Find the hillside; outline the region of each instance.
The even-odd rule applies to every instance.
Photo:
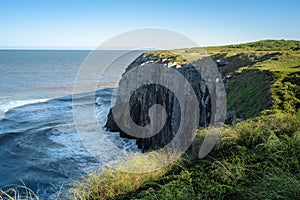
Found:
[[[215,60],[220,60],[224,63],[229,63],[219,67],[220,72],[226,77],[227,98],[228,104],[226,109],[236,111],[237,116],[243,116],[249,118],[256,116],[262,111],[269,109],[278,109],[294,113],[299,109],[299,101],[300,49],[300,41],[267,40],[249,43],[216,47],[211,47],[205,48],[207,52],[204,52],[203,49],[197,48],[174,50],[173,53],[177,54],[189,61],[195,60],[205,56],[210,55]]]
[[[223,74],[227,95],[227,109],[235,115],[231,125],[225,126],[217,144],[207,157],[200,159],[195,155],[188,153],[175,163],[167,168],[147,173],[127,173],[110,169],[102,170],[103,177],[96,172],[75,185],[70,191],[71,198],[86,199],[299,199],[300,193],[300,88],[300,41],[265,40],[251,43],[213,47],[207,47],[205,52],[201,48],[180,49],[169,51],[162,51],[146,53],[145,56],[150,54],[156,56],[158,60],[168,60],[172,62],[183,63],[191,62],[209,55],[219,64],[219,70]],[[161,162],[166,158],[162,152],[153,152],[149,158],[134,157],[122,166],[140,167]],[[207,129],[203,128],[198,130],[195,142],[196,146],[202,143]]]

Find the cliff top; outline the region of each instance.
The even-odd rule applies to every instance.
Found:
[[[294,113],[300,108],[300,52],[300,41],[288,40],[261,40],[263,41],[252,42],[248,43],[200,48],[197,47],[193,48],[177,49],[169,51],[157,51],[145,53],[144,56],[148,57],[155,56],[157,61],[167,60],[185,64],[189,62],[209,56],[219,65],[219,70],[224,76],[227,95],[227,106],[228,110],[236,112],[239,117],[246,118],[254,117],[258,115],[263,111],[268,109],[277,110],[283,110]]]

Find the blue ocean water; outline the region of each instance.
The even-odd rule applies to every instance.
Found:
[[[72,109],[72,95],[75,77],[89,51],[73,50],[0,50],[0,167],[0,187],[12,184],[24,184],[32,189],[45,199],[55,199],[57,191],[66,190],[72,181],[84,176],[86,172],[102,167],[106,163],[113,162],[116,157],[124,157],[127,152],[137,151],[134,141],[119,138],[117,133],[104,132],[108,139],[124,150],[124,155],[110,150],[105,143],[99,143],[99,149],[104,156],[97,160],[89,152],[82,143],[74,125]],[[78,98],[81,98],[80,106],[85,106],[91,102],[84,102],[87,95],[95,95],[95,101],[99,102],[95,108],[100,125],[103,126],[106,120],[106,116],[110,107],[114,89],[109,87],[109,80],[115,79],[116,71],[107,72],[106,81],[107,85],[102,85],[95,93],[88,91],[82,94],[78,94]],[[88,75],[82,82],[96,84],[99,79],[91,80]],[[126,66],[119,62],[117,73],[121,74]]]

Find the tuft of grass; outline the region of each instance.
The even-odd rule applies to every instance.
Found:
[[[299,199],[300,192],[299,187],[300,189],[300,182],[299,178],[292,174],[281,169],[274,169],[274,172],[269,172],[258,179],[254,181],[250,185],[238,188],[235,195],[241,199],[247,199],[251,200],[258,199]]]
[[[7,189],[0,189],[0,200],[38,200],[40,199],[36,193],[34,192],[24,184],[25,185],[9,185],[5,187]]]
[[[271,87],[271,92],[273,100],[273,105],[274,109],[278,109],[283,110],[286,112],[296,113],[299,110],[300,106],[300,83],[299,72],[292,72],[294,73],[282,74],[281,75],[279,79],[274,83],[272,89]]]
[[[176,166],[180,166],[181,161],[176,153],[168,152],[166,154],[165,150],[164,152],[150,152],[146,154],[133,156],[133,157],[125,162],[119,163],[115,168],[111,168],[101,169],[97,172],[91,173],[87,177],[82,180],[77,182],[69,191],[69,199],[99,199],[103,200],[110,199],[115,199],[122,195],[134,191],[148,183],[158,179],[161,177],[172,168]],[[167,164],[169,159],[176,160],[171,165]]]

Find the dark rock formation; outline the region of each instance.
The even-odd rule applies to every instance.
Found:
[[[166,121],[159,133],[153,136],[144,138],[134,137],[126,133],[117,126],[112,113],[112,108],[109,112],[107,122],[105,126],[109,131],[116,132],[120,132],[120,136],[128,138],[135,139],[138,146],[143,152],[160,148],[166,145],[173,139],[177,132],[180,122],[181,113],[180,112],[180,105],[174,93],[167,88],[163,86],[155,84],[148,84],[142,86],[131,94],[129,104],[129,112],[132,119],[138,126],[144,126],[150,123],[150,119],[148,113],[150,107],[155,104],[159,104],[163,106],[166,111],[167,115]],[[163,64],[167,67],[170,67],[176,70],[184,76],[186,80],[190,83],[198,99],[200,113],[199,126],[205,127],[210,123],[211,113],[211,101],[208,88],[205,83],[200,74],[192,64],[182,64],[162,59],[158,60],[157,57],[150,55],[142,55],[128,66],[123,76],[131,69],[138,66],[142,66],[148,63],[154,62]],[[122,99],[117,99],[117,102]]]
[[[216,63],[218,67],[224,66],[229,64],[229,62],[224,60],[219,59],[214,62]]]
[[[241,121],[245,120],[245,115],[244,113],[237,115],[235,111],[227,111],[226,116],[224,123],[228,125],[232,125],[239,121]]]

